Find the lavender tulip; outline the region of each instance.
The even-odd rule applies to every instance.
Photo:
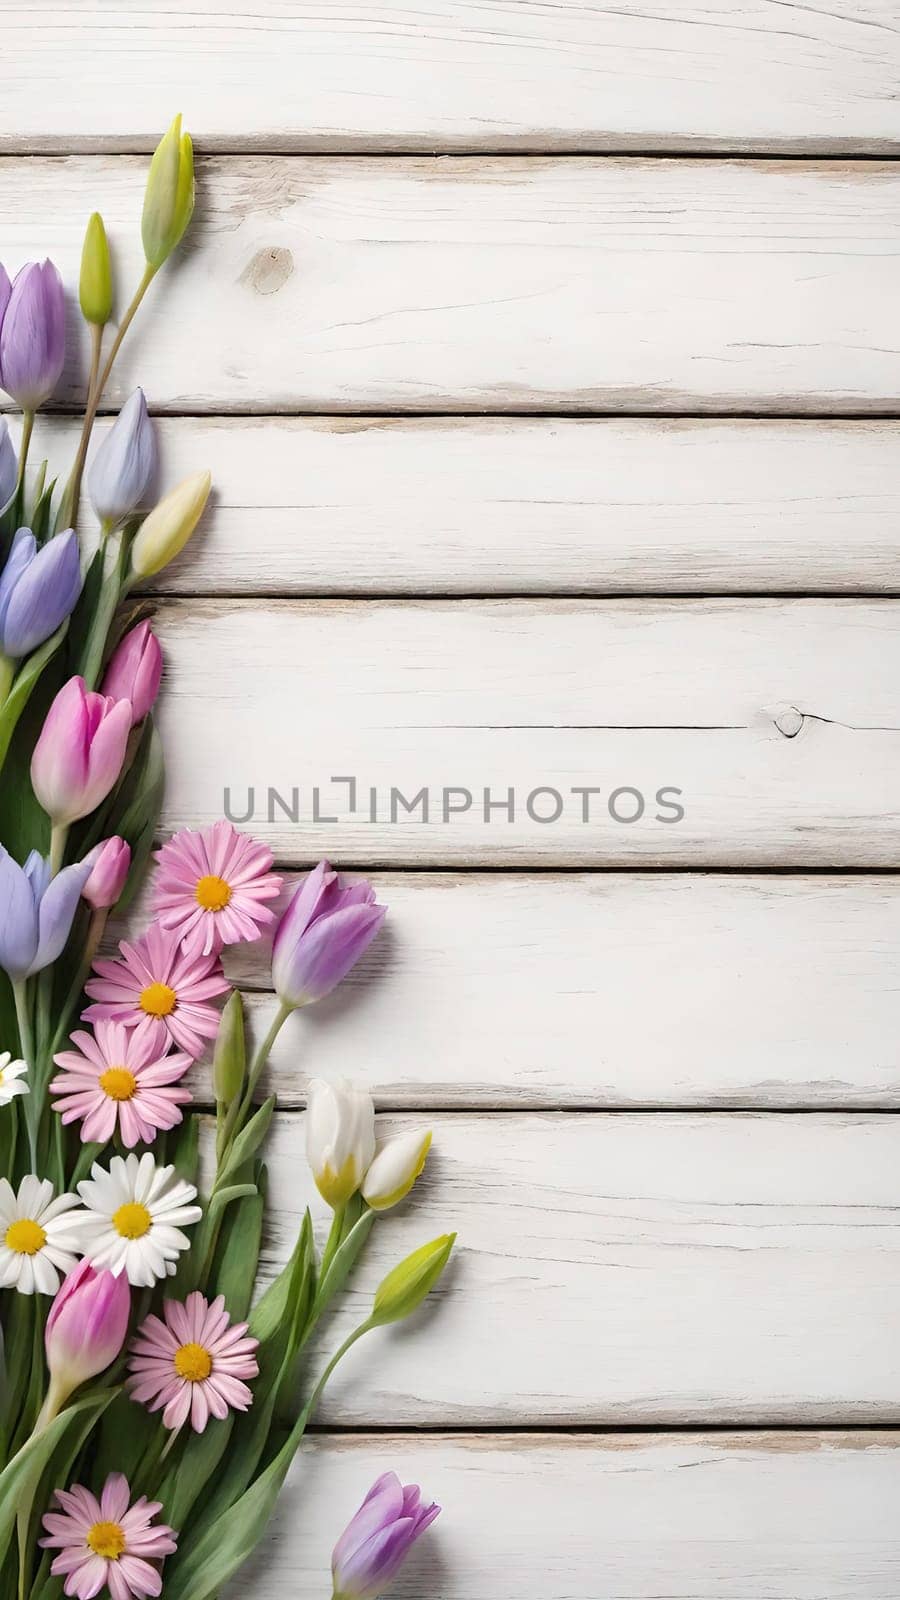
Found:
[[[111,527],[120,523],[138,506],[156,466],[156,443],[143,392],[139,387],[124,405],[113,427],[102,443],[91,465],[88,475],[88,490],[95,513],[101,522]]]
[[[0,845],[0,964],[13,983],[19,983],[55,961],[65,946],[81,893],[91,871],[89,860],[65,868],[51,879],[50,863],[33,850],[22,867]]]
[[[65,304],[63,284],[58,271],[51,261],[31,262],[22,267],[13,281],[0,324],[0,385],[25,412],[34,412],[53,392],[61,376],[65,357]]]
[[[30,529],[20,528],[16,533],[6,564],[0,577],[0,654],[12,660],[22,659],[50,637],[73,610],[81,589],[80,561],[76,534],[72,528],[57,534],[39,549]]]
[[[375,891],[364,881],[349,887],[343,886],[327,861],[323,861],[301,882],[280,922],[273,942],[273,985],[283,1006],[292,1010],[323,998],[347,975],[375,937],[386,915],[386,907],[375,904]]]
[[[5,418],[0,418],[0,512],[6,507],[15,492],[18,474],[18,467],[16,454]]]
[[[395,1473],[387,1472],[374,1483],[362,1504],[335,1546],[332,1559],[333,1600],[376,1600],[385,1593],[398,1574],[411,1548],[436,1518],[441,1509],[437,1504],[423,1505],[418,1485],[403,1486]]]

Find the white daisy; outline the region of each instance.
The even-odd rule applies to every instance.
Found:
[[[29,1093],[29,1085],[22,1080],[27,1068],[25,1061],[20,1059],[13,1060],[9,1051],[0,1053],[0,1106],[9,1104],[14,1097]]]
[[[125,1272],[132,1286],[151,1287],[155,1281],[175,1273],[177,1258],[191,1243],[180,1227],[200,1221],[202,1208],[192,1203],[198,1191],[191,1184],[174,1176],[174,1166],[157,1166],[151,1153],[145,1152],[140,1158],[132,1152],[127,1158],[113,1157],[108,1172],[95,1163],[89,1180],[81,1181],[77,1188],[87,1210],[76,1213],[84,1253],[96,1266],[106,1268],[118,1275]]]
[[[76,1195],[63,1194],[54,1199],[53,1185],[49,1180],[26,1174],[20,1182],[17,1196],[6,1178],[0,1178],[0,1287],[14,1287],[23,1294],[39,1293],[53,1295],[59,1287],[60,1273],[65,1274],[75,1266],[80,1245],[77,1234],[70,1226],[71,1209],[79,1203]]]

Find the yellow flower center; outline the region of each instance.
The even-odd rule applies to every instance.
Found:
[[[112,1216],[112,1224],[123,1238],[136,1239],[143,1237],[150,1229],[152,1222],[151,1214],[142,1203],[131,1201],[120,1206]]]
[[[116,1101],[126,1101],[132,1098],[137,1088],[137,1081],[133,1073],[124,1066],[110,1066],[99,1076],[99,1085],[106,1095]]]
[[[208,1378],[213,1366],[212,1357],[206,1348],[194,1341],[180,1346],[174,1356],[174,1367],[179,1377],[190,1382],[200,1382]]]
[[[215,875],[207,875],[200,878],[196,885],[195,894],[196,901],[202,908],[215,912],[221,911],[227,906],[231,898],[232,891],[228,883],[220,877]]]
[[[32,1256],[41,1250],[46,1242],[47,1235],[42,1226],[32,1219],[18,1219],[8,1226],[5,1237],[5,1244],[11,1250],[20,1254]]]
[[[169,1015],[175,1010],[177,1003],[177,996],[174,990],[167,984],[160,982],[154,982],[142,990],[139,999],[139,1005],[144,1012],[155,1017],[164,1017]]]
[[[115,1561],[123,1554],[126,1548],[126,1538],[120,1525],[110,1521],[100,1521],[93,1524],[89,1529],[86,1536],[86,1543],[92,1552],[103,1559]]]

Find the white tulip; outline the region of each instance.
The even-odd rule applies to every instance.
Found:
[[[363,1198],[372,1210],[380,1211],[390,1209],[407,1195],[423,1169],[432,1140],[432,1134],[429,1130],[423,1133],[415,1131],[400,1135],[387,1141],[379,1147],[366,1175],[362,1188]]]
[[[306,1140],[307,1158],[320,1193],[333,1209],[344,1206],[361,1185],[375,1153],[374,1110],[372,1099],[367,1093],[341,1081],[334,1085],[315,1078],[309,1086],[306,1120]]]

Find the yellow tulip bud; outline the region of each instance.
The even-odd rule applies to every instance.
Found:
[[[418,1307],[439,1279],[450,1256],[456,1237],[454,1233],[442,1236],[420,1247],[388,1273],[376,1291],[369,1326],[378,1326],[402,1320]]]
[[[148,515],[137,532],[131,551],[132,573],[139,578],[146,578],[159,572],[181,552],[194,530],[205,507],[211,489],[211,475],[208,470],[191,476],[167,494]]]
[[[193,147],[190,136],[181,132],[181,117],[179,113],[157,147],[152,159],[146,186],[142,220],[142,238],[147,265],[155,270],[160,267],[180,242],[192,215],[194,203]]]
[[[106,231],[101,215],[96,212],[91,215],[86,230],[82,253],[79,292],[80,306],[86,321],[102,327],[109,319],[112,308],[113,288],[110,255]]]
[[[389,1139],[378,1148],[365,1176],[361,1192],[366,1203],[372,1210],[381,1211],[390,1209],[401,1201],[410,1191],[423,1170],[432,1140],[432,1131],[421,1132],[413,1131]]]

